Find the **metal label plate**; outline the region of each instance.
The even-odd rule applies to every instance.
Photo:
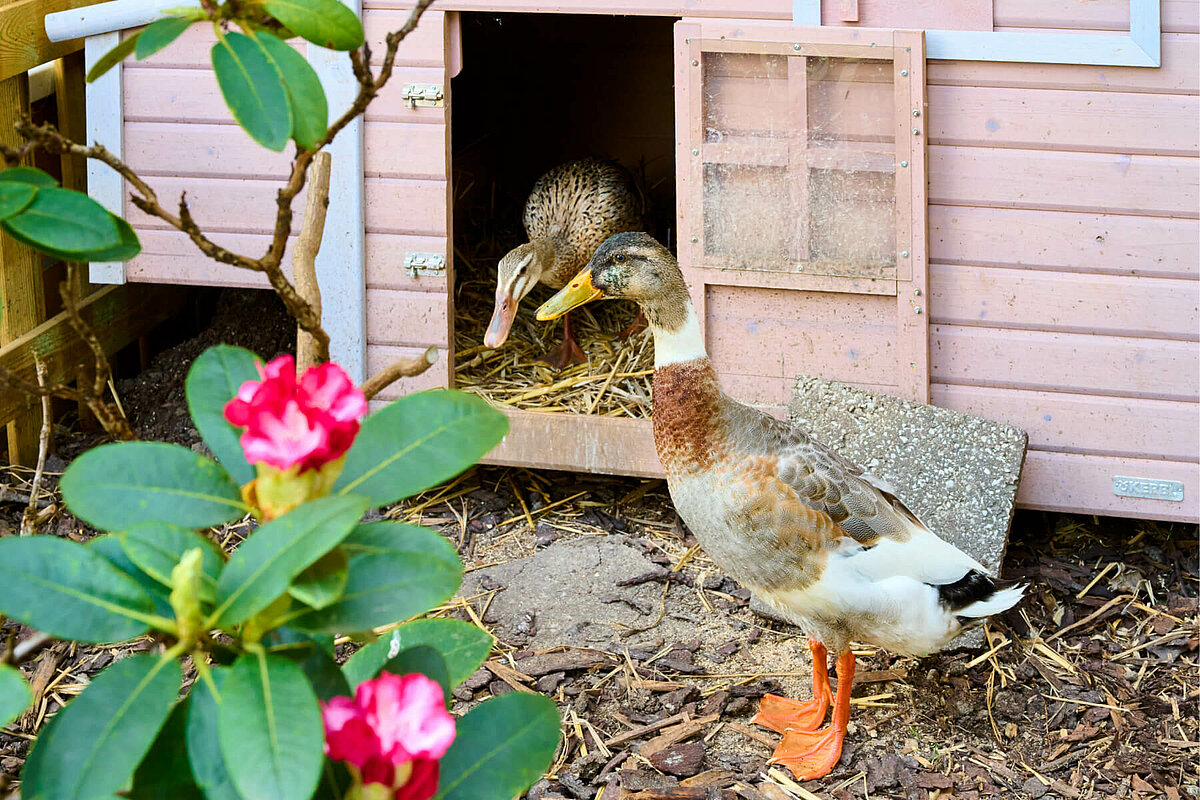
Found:
[[[1177,481],[1136,477],[1114,476],[1112,486],[1113,493],[1118,496],[1178,502],[1184,500],[1184,483]]]

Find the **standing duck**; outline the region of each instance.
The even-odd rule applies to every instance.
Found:
[[[676,509],[713,561],[807,633],[813,657],[813,699],[801,702],[771,695],[764,697],[755,722],[784,734],[771,762],[787,765],[800,780],[825,777],[838,762],[847,726],[855,664],[850,641],[868,642],[902,654],[920,656],[938,650],[968,627],[1019,602],[1024,587],[1001,588],[972,558],[932,533],[902,502],[893,488],[811,438],[802,428],[736,402],[721,391],[677,261],[664,247],[644,233],[621,233],[602,243],[585,269],[538,310],[538,319],[551,319],[595,298],[623,298],[639,303],[654,337],[653,422],[656,447]],[[826,664],[827,648],[836,654],[837,698],[831,691]],[[820,728],[830,703],[834,704],[831,723]]]
[[[505,341],[511,328],[519,302],[539,282],[556,289],[562,287],[584,267],[597,247],[610,236],[621,232],[639,230],[644,226],[645,200],[629,172],[615,163],[592,159],[566,162],[550,170],[537,180],[525,204],[523,222],[529,241],[513,249],[500,260],[494,312],[484,338],[486,347],[498,349]],[[574,338],[569,316],[564,318],[563,343],[540,359],[556,368],[586,362],[586,358]]]

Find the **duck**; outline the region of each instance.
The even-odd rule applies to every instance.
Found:
[[[1025,588],[991,577],[977,561],[936,535],[903,503],[896,488],[816,440],[800,426],[735,401],[722,391],[679,265],[672,253],[645,233],[629,232],[612,236],[595,251],[587,267],[537,310],[538,320],[550,320],[594,299],[628,299],[639,304],[654,339],[653,428],[655,444],[674,506],[711,559],[781,615],[805,631],[813,660],[812,699],[797,700],[766,694],[753,721],[783,735],[771,761],[788,767],[800,781],[825,777],[839,761],[846,733],[855,665],[851,641],[869,643],[902,655],[925,656],[942,648],[966,629],[1019,603]],[[837,695],[829,684],[828,652],[836,654]],[[831,705],[830,722],[822,725]]]
[[[613,234],[643,229],[647,212],[647,202],[631,174],[617,163],[588,157],[563,163],[549,170],[536,181],[524,205],[523,224],[529,241],[509,251],[498,263],[494,311],[484,337],[485,347],[497,349],[507,340],[520,301],[540,282],[556,290],[563,286],[585,266],[598,246]],[[586,357],[574,337],[569,316],[564,314],[563,343],[539,359],[558,369],[586,362]],[[636,331],[636,322],[621,335]]]

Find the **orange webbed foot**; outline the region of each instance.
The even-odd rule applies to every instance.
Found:
[[[761,700],[759,711],[753,719],[752,724],[760,725],[782,734],[790,730],[809,731],[816,731],[823,721],[832,698],[828,692],[818,692],[818,696],[809,701],[798,701],[767,693]]]
[[[824,777],[830,773],[837,764],[841,755],[844,737],[844,732],[833,725],[814,731],[789,730],[783,733],[783,738],[770,759],[770,763],[784,765],[801,781],[814,780]]]

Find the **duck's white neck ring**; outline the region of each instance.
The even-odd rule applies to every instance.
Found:
[[[690,361],[707,356],[703,334],[690,299],[686,304],[686,317],[683,325],[672,331],[655,325],[651,322],[651,328],[654,339],[656,368],[672,364]]]

